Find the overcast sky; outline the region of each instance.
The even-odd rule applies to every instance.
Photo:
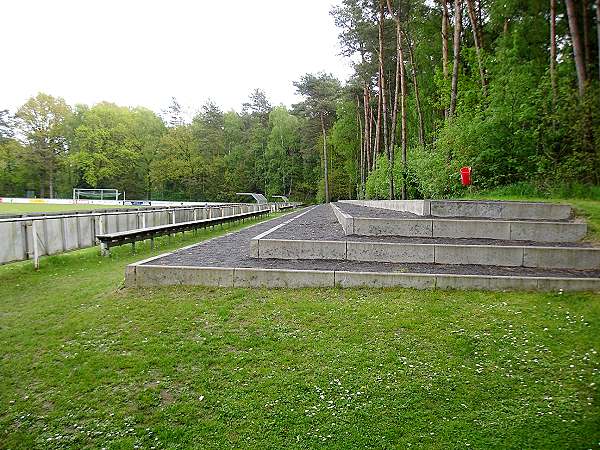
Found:
[[[351,71],[348,61],[338,56],[337,31],[329,12],[335,0],[43,0],[9,0],[2,4],[2,25],[0,30],[4,61],[0,86],[0,108],[14,109],[39,91],[64,98],[69,104],[82,103],[92,104],[104,100],[127,106],[146,106],[158,112],[169,104],[173,95],[185,106],[194,110],[210,97],[224,109],[239,109],[253,88],[264,88],[273,104],[297,102],[292,82],[307,72],[327,71],[345,81]]]

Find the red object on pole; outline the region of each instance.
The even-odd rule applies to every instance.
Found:
[[[471,167],[462,167],[460,170],[461,178],[461,182],[463,186],[466,186],[471,185],[472,181],[471,180]]]

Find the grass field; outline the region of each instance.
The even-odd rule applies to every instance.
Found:
[[[47,204],[18,204],[0,203],[0,214],[20,214],[36,212],[62,212],[87,210],[123,208],[123,206],[115,205],[95,205],[91,204],[85,205],[69,205]]]
[[[600,295],[588,293],[485,293],[481,292],[347,289],[262,290],[176,287],[149,289],[123,289],[124,266],[128,263],[217,234],[207,233],[161,242],[153,254],[146,245],[137,245],[138,254],[132,255],[129,247],[115,248],[111,258],[100,258],[95,248],[43,259],[41,270],[35,273],[30,262],[0,267],[0,379],[0,448],[258,448],[574,448],[597,448],[600,441],[600,355]]]

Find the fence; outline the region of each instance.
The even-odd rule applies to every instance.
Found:
[[[103,212],[98,212],[83,214],[69,214],[0,219],[0,264],[31,259],[45,255],[52,255],[96,245],[96,235],[112,233],[142,228],[220,217],[227,217],[232,215],[270,209],[271,205],[245,204],[228,204],[230,205],[174,208],[167,209]]]

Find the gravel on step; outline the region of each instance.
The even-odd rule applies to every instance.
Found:
[[[471,265],[407,264],[347,261],[343,260],[296,260],[256,259],[249,256],[250,240],[259,234],[303,212],[299,211],[280,217],[216,238],[171,253],[145,263],[149,265],[207,267],[256,268],[311,270],[328,270],[362,272],[419,273],[459,274],[513,276],[593,278],[600,277],[600,270],[589,271],[577,270],[548,269],[544,270],[519,267],[502,267]],[[320,208],[332,210],[329,206],[319,207],[302,217],[307,217]],[[291,222],[290,225],[301,220],[301,218]]]

